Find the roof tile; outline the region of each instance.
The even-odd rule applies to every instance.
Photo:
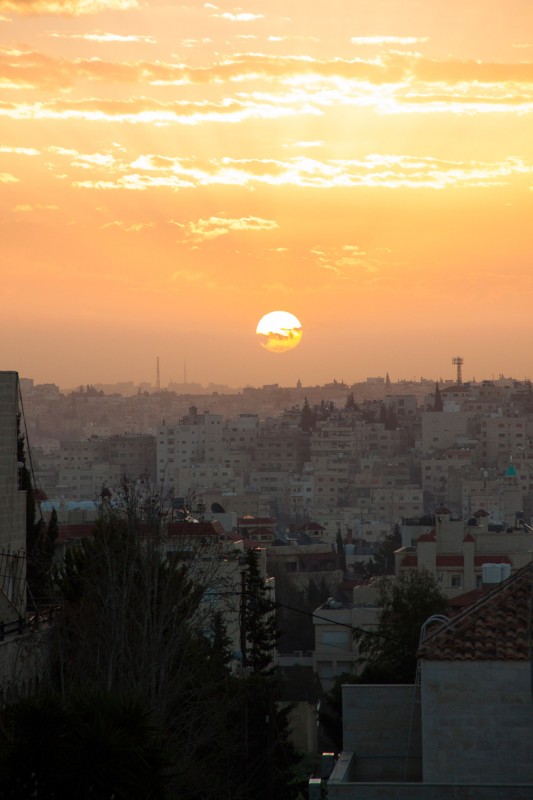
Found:
[[[530,603],[532,595],[533,563],[530,563],[486,595],[452,619],[446,626],[440,628],[420,646],[418,653],[419,657],[426,660],[482,661],[522,661],[530,659],[529,637],[531,625]]]

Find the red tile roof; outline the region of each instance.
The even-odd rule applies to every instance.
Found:
[[[439,568],[463,568],[464,562],[464,558],[462,554],[441,554],[436,556],[436,566]],[[474,558],[474,566],[479,568],[486,564],[510,564],[512,567],[512,562],[509,556],[505,555],[476,555]],[[404,556],[401,562],[401,566],[408,567],[417,566],[418,562],[418,556],[414,554]],[[432,541],[427,539],[425,541]]]
[[[435,661],[527,661],[531,658],[529,643],[530,623],[530,609],[533,581],[533,564],[529,564],[455,617],[445,626],[437,630],[420,648],[418,654],[420,658]]]
[[[92,537],[94,534],[96,523],[92,522],[93,523],[68,524],[59,523],[58,530],[57,543],[63,543],[69,540],[76,539],[80,539]]]
[[[508,564],[512,565],[512,562],[509,556],[505,555],[476,555],[474,558],[474,563],[476,567],[480,567],[485,564]]]
[[[432,531],[423,534],[419,537],[417,541],[420,542],[436,542],[436,533],[435,529],[430,530]]]
[[[169,523],[167,529],[167,533],[169,537],[178,536],[185,536],[190,537],[203,536],[220,537],[225,535],[224,528],[218,520],[206,522],[177,522]],[[141,524],[140,528],[143,533],[143,527]]]

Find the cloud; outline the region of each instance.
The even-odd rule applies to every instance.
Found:
[[[137,34],[124,35],[115,33],[98,31],[85,33],[73,33],[69,34],[57,31],[50,31],[47,35],[52,38],[74,40],[81,40],[102,43],[135,43],[156,44],[157,40],[153,36]]]
[[[33,205],[27,204],[20,204],[14,207],[14,211],[19,212],[47,211],[56,211],[60,208],[56,205],[48,204],[37,204]]]
[[[237,186],[252,188],[262,185],[321,189],[385,187],[389,188],[432,189],[506,186],[517,180],[529,180],[533,174],[533,164],[523,159],[511,157],[497,161],[451,161],[429,157],[417,157],[393,154],[372,154],[360,159],[339,159],[321,160],[302,156],[283,160],[233,159],[227,158],[205,161],[188,158],[165,158],[150,154],[142,155],[129,163],[118,156],[106,162],[82,154],[74,155],[69,152],[66,156],[70,163],[77,166],[90,165],[93,173],[83,180],[72,180],[73,186],[89,189],[128,190],[142,191],[160,188],[177,190],[214,186]],[[236,230],[271,230],[278,225],[274,221],[253,217],[233,219],[220,216],[215,216],[182,226],[188,236],[209,240]],[[59,162],[55,168],[63,175],[64,166]],[[349,253],[344,252],[343,257],[354,257]]]
[[[13,154],[19,155],[35,156],[40,155],[40,151],[38,149],[26,147],[8,146],[4,145],[0,147],[0,153]]]
[[[138,0],[0,0],[0,12],[9,12],[27,16],[47,15],[78,16],[112,10],[125,10],[138,7]]]
[[[0,184],[5,184],[18,183],[19,179],[9,173],[6,173],[0,172]]]
[[[308,57],[267,56],[260,54],[239,55],[207,66],[194,67],[178,63],[144,61],[120,62],[103,60],[98,58],[69,60],[26,49],[12,49],[0,50],[0,83],[5,88],[69,88],[82,81],[107,82],[155,86],[212,85],[252,82],[256,93],[258,79],[277,86],[285,93],[298,90],[310,106],[330,102],[350,104],[366,96],[376,101],[376,89],[381,88],[394,98],[394,93],[425,90],[435,93],[435,89],[453,91],[457,97],[466,97],[488,87],[506,98],[524,94],[532,98],[533,62],[499,63],[453,60],[436,61],[419,56],[396,53],[374,59],[343,59],[319,60]],[[228,102],[234,104],[237,100],[229,98]]]
[[[264,19],[264,15],[259,13],[253,13],[245,11],[241,8],[237,8],[232,12],[222,12],[218,7],[211,4],[204,4],[204,8],[218,12],[211,15],[214,17],[219,18],[233,22],[252,22],[260,19]]]
[[[429,41],[429,37],[413,37],[407,36],[403,37],[399,36],[357,36],[351,38],[351,43],[359,45],[376,45],[387,44],[410,45]]]
[[[391,280],[391,276],[387,273],[394,264],[390,257],[384,259],[379,253],[379,249],[375,248],[372,253],[367,253],[355,245],[346,245],[338,247],[333,246],[323,247],[315,247],[308,252],[318,268],[334,273],[339,279],[357,281],[358,286],[371,285]]]
[[[324,145],[324,141],[320,140],[315,140],[313,141],[300,141],[292,143],[291,147],[308,148],[316,148]]]
[[[115,227],[125,232],[132,232],[137,233],[145,229],[149,229],[154,227],[155,223],[151,222],[129,223],[120,220],[116,220],[102,225],[102,229],[106,229]]]
[[[195,241],[210,240],[236,232],[255,232],[270,231],[279,227],[277,222],[256,217],[232,218],[213,216],[207,219],[200,219],[195,222],[189,222],[184,224],[175,222],[174,223],[184,230],[189,238]]]
[[[205,272],[198,270],[199,271],[188,269],[182,269],[176,271],[171,274],[170,279],[170,283],[179,283],[183,282],[191,284],[202,284],[202,288],[213,289],[217,288],[217,283],[208,276]]]

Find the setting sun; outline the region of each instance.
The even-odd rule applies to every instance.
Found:
[[[306,383],[361,379],[376,374],[439,376],[452,352],[464,352],[474,374],[531,373],[528,347],[516,346],[533,338],[529,317],[508,311],[521,307],[533,288],[531,220],[533,216],[533,3],[529,0],[451,2],[447,0],[316,0],[312,3],[258,0],[253,5],[212,2],[163,3],[153,0],[0,0],[0,261],[3,265],[0,336],[3,366],[66,387],[98,381],[151,380],[157,354],[167,377],[177,376],[185,358],[192,380],[238,386],[300,380]],[[259,358],[254,328],[264,309],[295,308],[305,318],[306,340],[295,358]],[[267,351],[280,353],[300,342],[299,322],[280,325],[292,333],[261,332]],[[495,321],[506,315],[506,337]],[[24,336],[12,336],[20,327],[24,307]]]
[[[293,349],[300,343],[302,336],[302,329],[300,321],[291,313],[284,311],[273,311],[263,316],[259,322],[256,329],[256,333],[259,337],[261,346],[273,353],[282,353]]]

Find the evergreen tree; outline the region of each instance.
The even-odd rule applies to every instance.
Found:
[[[294,768],[299,758],[289,738],[288,707],[282,707],[279,702],[280,685],[273,661],[277,636],[275,607],[260,571],[257,551],[251,550],[247,553],[246,602],[244,617],[246,628],[246,656],[244,660],[249,672],[243,683],[245,694],[242,710],[241,725],[243,749],[242,755],[245,766],[245,798],[252,797],[262,800],[291,800],[297,796],[298,789],[294,779]]]
[[[433,408],[433,411],[438,412],[443,412],[443,401],[438,382],[437,381],[435,388]]]
[[[260,675],[271,675],[273,670],[273,662],[278,635],[274,600],[270,595],[260,570],[258,552],[252,549],[247,551],[246,561],[247,565],[246,580],[246,602],[244,615],[246,635],[246,645],[245,662],[247,667],[254,673]]]
[[[316,416],[310,406],[306,396],[301,412],[300,417],[300,427],[304,432],[308,432],[312,430],[316,427]]]
[[[351,392],[347,395],[347,398],[345,404],[345,410],[352,411],[356,410],[357,406],[354,398],[354,394],[355,393]]]
[[[337,553],[339,557],[340,567],[345,573],[346,569],[346,560],[344,543],[340,529],[337,529],[336,544]]]
[[[433,575],[425,571],[402,572],[396,580],[383,580],[380,587],[378,625],[376,631],[358,634],[359,650],[365,661],[360,681],[366,683],[411,683],[415,679],[420,632],[423,623],[433,614],[445,614],[448,608],[448,600],[440,590]]]

